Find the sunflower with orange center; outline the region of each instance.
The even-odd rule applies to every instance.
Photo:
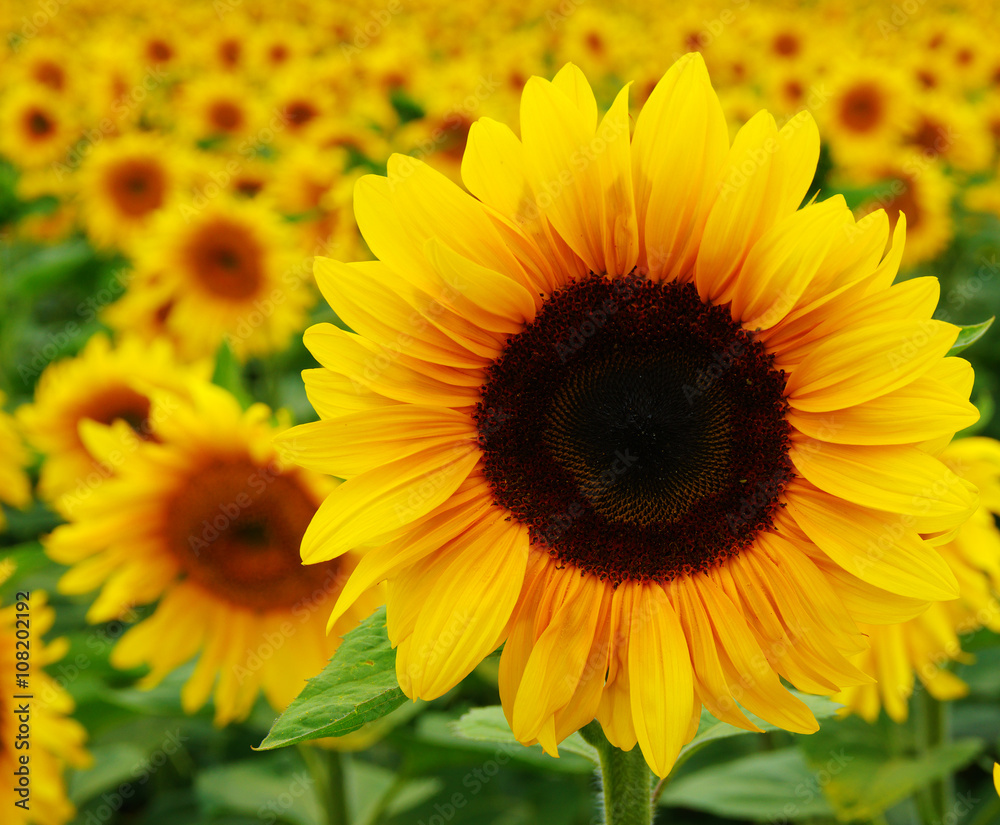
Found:
[[[69,648],[65,638],[46,643],[42,636],[52,628],[56,612],[49,606],[44,591],[32,591],[26,602],[23,598],[0,608],[0,665],[12,684],[18,663],[16,654],[25,641],[18,631],[24,632],[26,618],[31,658],[28,699],[11,696],[25,691],[5,690],[0,697],[0,768],[6,779],[0,791],[0,803],[4,811],[4,822],[10,825],[61,825],[74,818],[76,811],[68,796],[63,774],[68,765],[80,769],[91,767],[92,759],[84,747],[87,731],[70,716],[75,706],[69,694],[45,672],[44,667],[60,660]],[[17,771],[22,765],[20,757],[29,756],[30,781],[26,810],[15,803],[26,801],[19,791]],[[24,726],[20,708],[28,706],[29,725]],[[0,570],[0,581],[8,578],[12,569]]]
[[[868,645],[855,620],[891,622],[913,617],[915,607],[959,592],[952,570],[923,535],[953,530],[974,511],[977,494],[921,443],[952,434],[978,417],[968,400],[968,363],[947,356],[959,328],[931,319],[940,289],[933,277],[893,285],[903,247],[906,221],[900,220],[887,254],[888,221],[882,212],[856,222],[840,196],[798,208],[814,176],[820,139],[812,117],[802,112],[779,131],[768,113],[757,113],[729,143],[726,122],[700,55],[688,55],[667,71],[630,129],[627,88],[602,119],[586,77],[570,64],[549,81],[531,77],[521,100],[521,137],[489,118],[473,124],[461,170],[468,194],[413,158],[391,157],[387,177],[366,176],[355,187],[355,217],[376,261],[351,264],[319,259],[315,276],[332,307],[354,333],[324,323],[307,330],[304,340],[323,367],[303,374],[321,421],[291,429],[297,462],[345,479],[325,500],[302,540],[304,562],[324,563],[356,548],[369,547],[330,617],[335,622],[376,582],[388,580],[387,617],[400,686],[409,697],[435,698],[454,686],[503,642],[499,697],[516,738],[556,754],[560,741],[596,717],[612,745],[628,751],[637,744],[654,772],[664,777],[697,727],[702,706],[739,728],[757,730],[736,704],[791,732],[815,731],[814,716],[779,681],[821,695],[872,681],[849,660]]]
[[[265,204],[231,198],[216,188],[214,198],[179,205],[159,215],[144,243],[136,249],[137,278],[131,283],[128,297],[143,318],[170,306],[163,322],[167,335],[177,342],[181,356],[189,359],[212,355],[225,340],[240,358],[277,351],[286,346],[292,334],[304,325],[308,307],[314,303],[314,293],[308,285],[309,259],[295,257],[296,244],[293,230]]]
[[[38,487],[40,496],[66,517],[131,458],[139,442],[153,437],[150,419],[152,390],[164,390],[180,398],[185,397],[192,382],[204,380],[210,375],[211,363],[204,361],[187,366],[179,364],[169,342],[161,340],[145,344],[130,338],[114,346],[104,334],[93,335],[78,356],[50,364],[40,376],[32,403],[19,408],[17,413],[29,443],[45,456]],[[83,419],[108,425],[117,420],[125,422],[131,431],[111,460],[104,463],[91,453],[80,436],[79,427]]]
[[[149,228],[152,218],[161,210],[167,208],[190,183],[192,164],[185,154],[162,139],[149,133],[135,132],[114,140],[106,140],[96,145],[81,170],[79,195],[83,203],[82,213],[90,239],[98,246],[128,248],[135,237]]]
[[[980,507],[949,541],[937,546],[960,584],[960,596],[957,600],[935,603],[917,617],[903,624],[885,626],[861,625],[871,641],[871,648],[859,656],[855,663],[877,679],[877,683],[850,688],[837,698],[844,703],[846,712],[854,712],[871,722],[876,721],[881,707],[897,722],[905,721],[916,677],[930,694],[939,701],[954,700],[968,694],[968,686],[947,668],[951,662],[971,660],[962,650],[961,638],[984,626],[1000,634],[1000,605],[995,594],[1000,593],[1000,535],[994,517],[1000,514],[1000,444],[992,439],[979,437],[956,440],[940,456],[957,473],[977,485],[981,498]],[[967,378],[971,386],[971,369]]]
[[[823,127],[835,158],[841,163],[847,164],[899,143],[915,119],[908,102],[916,95],[913,82],[906,74],[870,60],[856,62],[832,75],[822,86],[825,99],[818,99],[813,108]]]
[[[955,232],[951,203],[955,187],[953,181],[940,167],[940,162],[913,148],[882,151],[865,161],[852,165],[849,171],[851,184],[871,187],[871,196],[856,209],[859,217],[883,210],[889,218],[890,226],[895,227],[901,215],[906,215],[907,243],[903,252],[902,265],[908,267],[936,258],[949,244]]]
[[[44,542],[47,553],[58,562],[72,566],[58,584],[64,593],[82,593],[102,588],[86,615],[93,623],[120,617],[134,605],[160,601],[153,614],[130,629],[112,651],[111,662],[119,667],[150,666],[142,685],[150,687],[197,655],[197,664],[180,697],[185,711],[194,713],[214,693],[216,723],[221,725],[246,716],[261,690],[275,709],[284,709],[301,690],[307,679],[324,667],[340,640],[325,633],[326,617],[356,561],[351,555],[313,568],[301,565],[297,549],[307,525],[333,483],[317,474],[282,464],[270,442],[279,429],[270,423],[271,411],[260,403],[243,412],[234,398],[220,388],[205,384],[192,388],[193,404],[156,409],[165,399],[154,399],[154,438],[140,446],[131,462],[75,510],[72,523],[55,530]],[[89,421],[80,428],[90,450],[104,459],[117,447],[122,422],[109,427]],[[346,632],[382,601],[369,593],[337,625],[337,633]]]
[[[0,153],[23,169],[30,170],[40,169],[56,162],[65,162],[71,145],[78,137],[79,129],[71,110],[61,98],[43,86],[30,86],[26,85],[6,92],[0,108]]]

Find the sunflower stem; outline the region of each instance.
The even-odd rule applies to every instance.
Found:
[[[325,812],[325,825],[349,825],[350,821],[347,808],[344,763],[343,753],[336,750],[304,744],[298,747],[311,777],[317,799]]]
[[[950,740],[951,735],[948,703],[937,700],[924,688],[915,692],[914,701],[919,752],[923,755],[928,753]],[[953,809],[953,783],[950,775],[941,779],[931,782],[921,793],[923,805],[919,806],[925,811],[924,818],[928,820],[928,824],[944,822],[946,814]]]
[[[599,757],[603,804],[603,825],[652,825],[651,773],[639,746],[634,747],[629,751],[622,751],[609,743],[598,721],[593,721],[580,731],[584,739],[597,750]]]

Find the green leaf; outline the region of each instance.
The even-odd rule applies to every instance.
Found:
[[[259,756],[254,759],[200,769],[195,779],[195,788],[203,809],[213,816],[235,813],[272,822],[276,820],[294,825],[314,825],[321,820],[322,812],[313,787],[313,780],[304,768],[293,769],[287,765]]]
[[[379,719],[408,701],[397,684],[395,672],[395,651],[390,645],[386,630],[385,608],[383,607],[345,636],[341,645],[328,665],[319,675],[309,680],[304,690],[275,722],[258,749],[267,750],[322,737],[341,736],[359,729],[366,723]]]
[[[861,819],[869,821],[931,782],[944,778],[968,764],[982,751],[984,743],[978,739],[966,739],[941,745],[916,758],[894,758],[884,761],[864,753],[855,754],[844,747],[840,749],[839,758],[845,762],[842,772],[831,774],[825,790],[828,799],[835,809],[838,817],[843,820]]]
[[[953,356],[959,354],[982,337],[990,327],[995,319],[994,315],[987,320],[978,324],[966,325],[959,325],[960,331],[957,339],[946,355]]]
[[[460,737],[475,741],[490,742],[520,747],[525,747],[519,744],[511,731],[500,705],[471,709],[451,725],[453,731]],[[560,752],[565,751],[584,757],[595,764],[599,764],[599,758],[596,749],[583,740],[578,732],[572,734],[559,744]]]
[[[775,751],[753,754],[679,778],[669,784],[660,799],[660,805],[691,808],[721,816],[745,819],[784,821],[832,815],[833,811],[823,796],[818,776],[812,772],[798,748],[788,748]]]
[[[213,383],[229,391],[238,401],[244,409],[248,408],[253,402],[244,382],[243,377],[242,366],[233,353],[231,348],[227,342],[223,342],[217,352],[215,369],[212,378]]]
[[[11,289],[23,293],[33,294],[54,288],[85,264],[95,259],[95,252],[85,240],[73,239],[58,245],[38,247],[25,257],[9,268],[6,274],[6,279]]]
[[[559,758],[547,755],[538,744],[528,747],[517,742],[504,719],[500,707],[475,709],[472,713],[472,736],[467,736],[455,730],[462,720],[452,715],[433,711],[422,714],[415,727],[416,739],[419,743],[410,772],[437,770],[441,765],[464,764],[469,753],[481,755],[501,766],[508,764],[539,771],[568,774],[591,774],[596,766],[591,756],[580,756],[588,746],[577,733],[559,745]],[[499,720],[494,716],[500,711]]]
[[[703,708],[697,734],[692,740],[681,749],[678,760],[684,759],[709,742],[714,740],[753,733],[718,720]],[[810,708],[817,720],[832,717],[841,706],[827,697],[804,694],[792,689],[790,692]],[[747,717],[764,731],[773,731],[781,729],[747,712]]]

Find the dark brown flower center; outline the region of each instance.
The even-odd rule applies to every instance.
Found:
[[[237,132],[244,125],[244,114],[242,109],[232,101],[217,100],[209,108],[208,117],[211,127],[218,132],[225,133]]]
[[[27,130],[32,138],[47,138],[55,132],[55,125],[49,114],[38,108],[33,108],[25,113],[24,120]]]
[[[259,610],[286,608],[306,599],[336,571],[337,562],[303,566],[299,554],[300,540],[319,503],[292,474],[283,473],[276,465],[259,465],[246,456],[221,456],[195,470],[166,502],[162,517],[168,548],[178,559],[188,577],[231,603]]]
[[[189,269],[194,278],[210,292],[220,297],[236,300],[245,299],[256,294],[264,278],[262,266],[263,249],[248,227],[224,218],[208,221],[190,237],[183,251]]]
[[[153,212],[162,205],[166,194],[167,183],[163,168],[154,159],[128,158],[119,162],[109,169],[106,178],[107,188],[119,211],[130,217],[138,218]]]
[[[154,438],[148,419],[151,408],[150,398],[126,385],[112,385],[86,400],[77,410],[77,418],[86,418],[105,425],[110,425],[117,420],[123,420],[143,439],[150,440]]]
[[[840,104],[840,114],[842,123],[849,129],[856,132],[868,132],[875,128],[881,121],[883,112],[883,101],[879,90],[874,84],[862,83],[849,90],[843,97]]]
[[[618,583],[627,580],[665,580],[710,567],[747,546],[760,531],[770,528],[780,494],[792,474],[787,454],[789,429],[785,420],[784,373],[772,369],[773,357],[721,307],[703,303],[692,285],[654,283],[635,276],[614,278],[592,275],[553,294],[534,321],[508,340],[503,353],[489,368],[476,414],[486,475],[497,503],[530,528],[533,542],[545,547],[555,559]]]

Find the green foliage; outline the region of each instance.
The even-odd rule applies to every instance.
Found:
[[[345,636],[343,642],[325,669],[308,682],[304,690],[275,722],[271,730],[260,746],[261,751],[324,737],[341,736],[359,729],[365,724],[379,719],[408,701],[397,684],[395,672],[395,652],[390,646],[386,632],[384,606]]]

